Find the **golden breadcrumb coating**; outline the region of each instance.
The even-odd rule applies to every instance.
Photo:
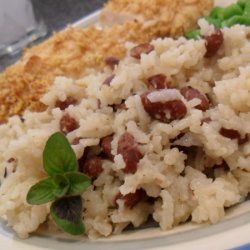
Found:
[[[180,1],[168,0],[139,0],[135,1],[123,0],[112,0],[107,5],[104,11],[109,10],[117,13],[124,12],[131,12],[131,14],[140,14],[143,10],[143,15],[147,18],[154,19],[153,25],[145,25],[145,23],[136,21],[128,21],[121,25],[115,25],[100,30],[94,26],[90,26],[86,28],[74,28],[70,27],[63,31],[53,35],[50,39],[30,49],[26,49],[22,58],[15,64],[7,68],[0,76],[0,123],[5,122],[7,118],[15,114],[21,115],[23,111],[27,108],[34,111],[40,111],[45,108],[43,104],[39,102],[39,99],[53,82],[56,76],[65,76],[76,78],[82,77],[88,68],[95,68],[99,69],[103,68],[105,59],[109,56],[114,56],[121,59],[125,53],[124,43],[127,41],[138,43],[148,42],[156,37],[169,35],[170,34],[174,35],[182,33],[185,28],[193,25],[195,20],[211,7],[211,1],[185,0]]]
[[[196,24],[197,18],[203,15],[210,10],[213,4],[212,0],[142,0],[137,0],[133,1],[129,0],[112,0],[107,3],[100,17],[101,22],[109,24],[110,20],[111,20],[113,24],[116,20],[118,24],[119,23],[126,22],[126,16],[128,20],[136,20],[139,22],[144,23],[145,26],[150,26],[150,29],[156,29],[159,36],[165,36],[167,35],[174,36],[182,34],[185,31],[191,28]],[[118,19],[120,14],[122,20],[122,21]],[[112,14],[115,18],[111,18]]]

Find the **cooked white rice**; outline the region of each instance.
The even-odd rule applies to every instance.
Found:
[[[48,219],[50,205],[30,206],[26,201],[26,193],[32,185],[46,176],[42,164],[42,151],[49,136],[60,129],[60,119],[66,112],[79,123],[79,128],[67,134],[67,138],[71,142],[80,136],[79,144],[72,146],[78,158],[82,157],[85,147],[98,146],[101,138],[113,134],[112,151],[115,161],[103,160],[103,171],[83,195],[84,207],[84,221],[87,231],[87,235],[91,238],[119,233],[130,223],[135,227],[141,226],[151,215],[163,230],[167,230],[191,218],[194,223],[210,222],[215,223],[222,219],[225,213],[225,209],[244,200],[250,190],[250,142],[248,141],[241,145],[235,140],[223,136],[218,132],[222,127],[236,130],[242,135],[250,135],[250,28],[238,25],[231,28],[223,28],[224,42],[216,57],[204,58],[206,51],[205,40],[188,40],[181,38],[175,40],[171,38],[157,39],[151,42],[155,49],[151,53],[142,55],[141,60],[136,60],[129,55],[129,51],[135,44],[127,44],[128,54],[112,72],[108,67],[102,72],[94,72],[78,80],[74,80],[59,76],[41,101],[49,107],[43,113],[33,113],[26,111],[22,119],[16,116],[9,119],[8,123],[0,125],[0,182],[0,214],[17,233],[22,238],[26,237]],[[171,90],[172,96],[177,95],[187,107],[187,115],[182,119],[164,123],[151,118],[144,109],[139,95],[147,90],[146,78],[159,73],[165,74],[177,89],[190,86],[209,96],[213,103],[207,111],[203,112],[195,107],[199,102],[198,98],[187,102],[177,90]],[[134,136],[143,158],[139,161],[137,171],[133,174],[125,174],[123,170],[125,165],[122,155],[116,153],[119,138],[126,131]],[[118,206],[114,203],[119,192],[123,195],[133,193],[138,189],[144,189],[152,202],[141,201],[132,208],[125,207],[123,199],[117,200]],[[79,103],[70,106],[64,111],[54,107],[58,99],[62,101],[68,96],[73,96]],[[196,146],[197,153],[193,159],[187,161],[187,154],[174,144],[187,147]],[[110,105],[119,104],[125,99],[127,110],[121,109],[115,113]],[[103,85],[103,81],[112,74],[116,74],[109,86]],[[200,25],[204,26],[203,33],[211,33],[211,27],[201,20]],[[165,92],[158,96],[151,96],[152,100],[156,98],[164,98]],[[217,167],[225,161],[229,168]],[[201,122],[205,117],[210,117],[210,122]],[[185,137],[177,136],[184,133]]]

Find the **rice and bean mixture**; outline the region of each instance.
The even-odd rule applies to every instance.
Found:
[[[79,161],[79,170],[92,178],[92,184],[82,196],[84,207],[84,220],[87,235],[91,238],[121,233],[129,224],[139,227],[151,217],[158,223],[162,230],[167,230],[190,219],[195,223],[211,222],[215,223],[222,219],[225,213],[225,209],[244,200],[250,191],[250,144],[249,140],[250,124],[250,28],[238,25],[218,31],[204,20],[199,20],[202,38],[195,40],[187,40],[182,37],[176,40],[172,38],[157,39],[148,44],[127,44],[127,55],[121,62],[112,57],[106,59],[106,67],[101,73],[91,70],[79,81],[59,76],[47,93],[40,100],[49,107],[46,111],[39,113],[26,112],[22,117],[12,116],[7,123],[0,126],[0,181],[0,214],[17,233],[23,239],[45,222],[49,224],[49,212],[50,204],[35,206],[27,204],[26,196],[30,187],[47,176],[43,170],[42,153],[48,137],[56,131],[62,131],[67,137]]]

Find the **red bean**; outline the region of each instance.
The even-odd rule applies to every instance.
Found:
[[[217,29],[214,33],[209,36],[207,36],[205,37],[206,43],[206,52],[205,57],[209,58],[210,57],[214,56],[220,48],[223,43],[224,38],[223,37],[223,32],[222,34],[221,30]]]
[[[115,67],[115,66],[119,64],[119,59],[118,59],[115,57],[110,56],[112,57],[107,57],[105,60],[105,64],[111,68],[113,71]]]
[[[148,54],[152,51],[154,50],[154,46],[148,43],[143,43],[145,44],[141,44],[131,49],[130,53],[131,57],[133,57],[137,59],[140,59],[141,58],[141,54]]]
[[[66,114],[64,115],[63,116],[60,121],[60,130],[65,134],[66,134],[78,128],[78,124],[75,119],[70,116],[71,115]]]
[[[237,130],[231,129],[227,129],[222,127],[219,132],[221,135],[230,139],[237,139],[237,140],[241,139],[241,135],[240,134]]]
[[[117,204],[117,200],[120,199],[124,201],[125,208],[126,207],[131,209],[136,205],[142,200],[146,197],[146,193],[143,189],[139,189],[134,193],[130,193],[126,195],[123,195],[120,193],[117,195],[115,200]]]
[[[102,138],[101,142],[101,146],[102,150],[106,157],[108,157],[112,162],[114,158],[114,157],[111,152],[111,143],[113,139],[113,136],[109,136]]]
[[[123,152],[130,150],[130,149],[135,147],[137,146],[135,140],[135,138],[130,133],[126,132],[120,137],[120,138],[118,142],[118,150],[117,148],[118,154],[123,154]]]
[[[155,89],[163,89],[170,86],[171,84],[170,82],[166,82],[166,75],[162,74],[157,74],[152,76],[147,79],[148,83]]]
[[[71,144],[74,145],[75,145],[79,144],[80,140],[84,138],[80,137],[77,137],[75,138],[74,138]]]
[[[17,161],[16,160],[16,159],[12,157],[8,159],[7,162],[10,163]]]
[[[122,155],[123,157],[123,159],[126,165],[124,169],[123,168],[124,173],[135,173],[137,170],[137,165],[140,160],[142,157],[142,155],[137,147],[137,143],[136,143],[134,138],[130,133],[126,132],[119,138],[118,144],[117,153]]]
[[[209,117],[206,117],[201,120],[201,125],[203,125],[205,123],[209,123],[213,120]]]
[[[184,103],[180,100],[172,100],[164,102],[152,102],[148,99],[147,94],[143,94],[142,96],[141,94],[141,100],[145,110],[153,119],[159,120],[163,122],[169,122],[175,120],[182,119],[187,113],[187,109]]]
[[[110,86],[111,81],[114,79],[115,75],[111,75],[105,79],[103,83],[105,85]]]
[[[187,87],[185,87],[180,90],[181,93],[187,101],[189,101],[195,98],[197,98],[202,102],[199,104],[194,107],[200,110],[204,111],[208,109],[209,109],[209,101],[207,97],[203,94],[199,92],[200,91],[189,86]]]
[[[136,172],[137,170],[137,165],[140,160],[142,157],[142,155],[137,148],[133,148],[135,149],[130,149],[130,150],[123,153],[123,158],[126,164],[126,167],[123,169],[124,173],[132,173],[132,174]]]
[[[68,97],[67,97],[65,101],[63,101],[57,100],[55,104],[55,108],[56,107],[60,108],[60,110],[65,110],[69,105],[73,105],[76,104],[77,101],[74,97],[70,96]]]
[[[238,144],[241,145],[249,141],[249,139],[248,135],[245,135],[243,138],[241,135],[237,130],[231,129],[227,129],[222,127],[219,132],[220,132],[221,135],[230,139],[236,139],[238,140]]]
[[[98,156],[94,156],[86,160],[81,168],[82,168],[82,172],[89,176],[91,178],[97,178],[103,170],[102,163],[102,162],[101,158],[97,157]]]

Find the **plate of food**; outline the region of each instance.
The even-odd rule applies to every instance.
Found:
[[[134,1],[110,0],[103,9],[83,19],[35,47],[25,50],[22,58],[0,75],[0,104],[0,139],[0,240],[4,249],[83,249],[184,249],[231,249],[249,246],[250,214],[250,202],[248,198],[250,185],[250,0],[231,1],[189,0],[176,1],[170,0]]]

